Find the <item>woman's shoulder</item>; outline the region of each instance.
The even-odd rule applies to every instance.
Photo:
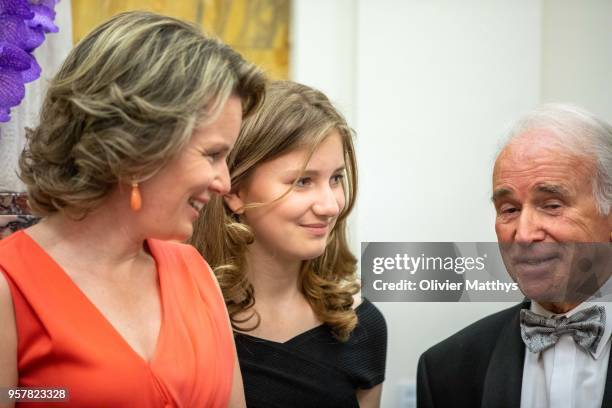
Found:
[[[14,307],[8,280],[4,275],[2,267],[0,265],[0,326],[2,329],[0,332],[0,344],[2,344],[0,351],[0,366],[4,367],[0,375],[0,384],[13,386],[17,384],[17,353],[18,345],[16,324]]]
[[[46,253],[23,230],[20,230],[0,240],[0,266],[7,277],[13,279],[19,276],[23,283],[27,283],[37,279],[37,273],[36,269],[40,269],[40,265],[46,261]]]
[[[218,282],[211,268],[198,251],[193,246],[175,241],[163,241],[151,239],[147,240],[152,254],[156,261],[165,268],[172,269],[172,271],[169,275],[174,279],[179,279],[185,282],[189,285],[195,285],[201,296],[210,300],[212,297],[218,300],[218,304],[222,305],[224,315],[225,311],[225,305]]]
[[[0,239],[0,255],[5,253],[9,253],[9,254],[17,248],[29,243],[29,241],[24,231],[20,230],[11,234],[7,237]]]
[[[163,252],[175,254],[179,254],[183,256],[196,256],[201,258],[201,256],[193,246],[177,241],[172,241],[153,239],[147,239],[147,242],[151,250],[155,252],[163,251]]]
[[[211,288],[217,291],[218,284],[210,267],[197,250],[193,246],[183,243],[175,241],[165,241],[152,239],[148,239],[147,242],[149,249],[159,268],[163,270],[171,270],[170,275],[175,279],[186,280],[194,283],[201,288]]]
[[[186,273],[193,272],[199,273],[203,271],[210,274],[210,268],[208,264],[197,250],[193,246],[183,243],[175,241],[165,241],[152,239],[148,239],[147,242],[152,255],[156,261],[170,265],[174,268],[178,268],[183,269]]]

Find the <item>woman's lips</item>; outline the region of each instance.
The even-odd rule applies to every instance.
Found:
[[[192,210],[194,214],[195,218],[197,218],[208,200],[190,198],[188,201],[189,206]]]

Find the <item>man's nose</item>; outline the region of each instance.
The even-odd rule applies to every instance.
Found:
[[[342,209],[337,197],[334,191],[331,187],[327,186],[322,188],[318,191],[316,201],[313,207],[313,211],[318,215],[330,217],[334,217],[338,215]]]
[[[523,207],[517,220],[517,224],[514,238],[514,242],[530,244],[534,242],[543,241],[546,236],[545,228],[540,217],[535,210]]]
[[[230,192],[231,188],[231,181],[228,168],[226,163],[224,162],[218,172],[209,186],[209,190],[220,195],[224,195]]]

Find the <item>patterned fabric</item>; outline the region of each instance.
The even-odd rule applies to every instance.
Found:
[[[537,314],[525,309],[521,310],[520,320],[521,322],[521,336],[527,348],[533,353],[538,353],[551,347],[557,342],[562,335],[567,334],[571,334],[575,342],[586,351],[594,355],[605,328],[605,321],[606,315],[604,306],[594,306],[589,308],[582,310],[568,318],[564,316],[553,316],[549,318]]]
[[[27,201],[27,195],[24,193],[10,193],[0,192],[0,215],[27,215],[31,214]]]
[[[39,219],[39,217],[32,215],[27,203],[27,197],[25,193],[4,193],[0,192],[0,239],[5,238],[18,230],[26,228],[36,223]]]

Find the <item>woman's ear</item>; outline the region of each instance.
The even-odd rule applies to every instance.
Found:
[[[237,192],[231,192],[223,196],[224,201],[231,211],[235,214],[244,214],[244,203]]]

